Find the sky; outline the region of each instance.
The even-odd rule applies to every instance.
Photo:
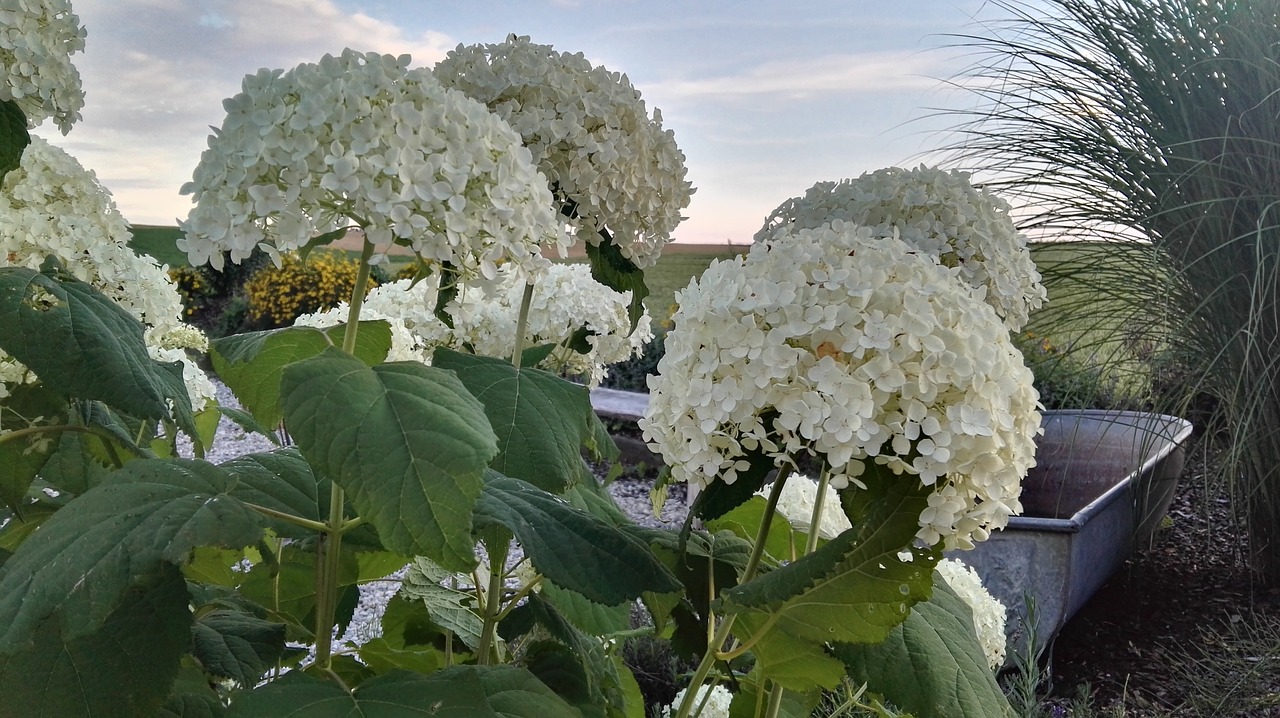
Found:
[[[685,155],[689,179],[697,188],[675,241],[705,243],[748,242],[774,207],[820,181],[837,180],[884,167],[919,164],[946,141],[942,131],[955,121],[931,116],[929,107],[959,107],[970,101],[945,85],[966,63],[949,34],[970,32],[993,10],[982,0],[774,0],[72,0],[88,35],[85,52],[73,56],[87,92],[83,118],[65,138],[47,123],[36,132],[77,157],[110,191],[131,223],[173,225],[190,211],[191,199],[178,191],[190,179],[210,130],[225,118],[222,100],[239,92],[241,78],[262,68],[289,68],[346,49],[413,55],[413,65],[431,66],[459,44],[496,43],[513,32],[627,74],[650,108],[658,108]]]

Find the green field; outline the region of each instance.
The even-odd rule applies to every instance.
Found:
[[[184,252],[177,249],[175,241],[182,236],[182,231],[178,227],[168,226],[134,225],[131,229],[133,237],[129,244],[136,252],[153,257],[158,261],[171,267],[183,266],[187,265],[187,258]]]

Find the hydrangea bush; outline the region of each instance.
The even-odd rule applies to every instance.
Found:
[[[978,646],[972,611],[933,572],[940,546],[979,540],[1016,506],[1016,472],[1028,466],[1035,400],[1000,342],[996,315],[947,268],[869,230],[831,225],[763,245],[686,291],[656,405],[646,427],[685,478],[705,487],[694,509],[710,530],[639,527],[620,511],[585,461],[617,455],[584,387],[533,366],[565,346],[603,354],[630,346],[641,293],[607,299],[576,270],[552,271],[538,246],[566,242],[555,215],[579,205],[653,210],[650,187],[590,185],[575,199],[535,170],[530,152],[503,119],[399,59],[346,51],[339,57],[249,77],[195,172],[185,248],[196,263],[324,245],[348,222],[367,236],[344,324],[285,328],[221,338],[210,345],[211,362],[244,409],[218,409],[247,431],[286,432],[292,444],[218,463],[169,456],[152,434],[202,436],[179,367],[152,359],[145,323],[93,285],[113,270],[103,211],[53,195],[24,198],[47,255],[85,253],[90,284],[51,257],[38,266],[0,266],[0,348],[42,378],[0,399],[0,693],[11,712],[47,715],[403,715],[422,711],[519,718],[636,715],[638,689],[619,652],[638,600],[683,655],[702,658],[674,715],[686,718],[704,693],[712,710],[759,716],[808,713],[827,689],[853,676],[869,691],[920,716],[1010,715]],[[806,451],[824,461],[803,551],[778,559],[783,491],[794,459]],[[412,246],[431,276],[364,301],[375,247],[392,242]],[[411,564],[398,593],[355,645],[342,642],[359,589]],[[591,271],[611,270],[614,283],[643,287],[643,272],[601,233]],[[44,151],[20,138],[0,148],[6,188]],[[488,357],[469,326],[511,326]],[[846,521],[819,536],[830,486]],[[161,352],[200,342],[177,326],[155,342]],[[623,219],[615,226],[641,261],[647,241]],[[725,661],[741,667],[729,693],[709,672]],[[927,662],[913,661],[924,634],[944,637]],[[569,111],[550,122],[591,125],[591,115]],[[678,188],[683,166],[659,168]],[[96,231],[104,240],[65,249]],[[653,134],[656,121],[622,129]],[[941,680],[957,690],[929,692]]]
[[[919,251],[934,255],[945,265],[958,268],[961,277],[982,294],[1014,332],[1024,327],[1030,313],[1042,305],[1047,295],[1028,250],[1026,237],[1017,232],[1010,215],[1010,205],[984,188],[973,187],[967,173],[921,166],[915,169],[887,168],[866,173],[855,179],[817,183],[802,196],[789,199],[773,211],[755,237],[756,241],[770,241],[779,231],[814,228],[837,219],[869,227],[883,235],[894,235]]]

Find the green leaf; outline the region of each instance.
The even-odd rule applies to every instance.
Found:
[[[607,237],[602,237],[602,242],[596,245],[589,242],[584,246],[590,264],[593,278],[618,292],[631,292],[631,301],[628,311],[632,331],[645,311],[643,301],[649,294],[649,290],[645,283],[643,271],[623,255],[618,247]]]
[[[749,464],[745,471],[740,471],[733,484],[728,484],[722,481],[713,481],[700,492],[690,508],[690,515],[706,520],[715,519],[752,499],[766,483],[775,468],[774,459],[766,455],[762,447],[748,452],[741,459]],[[764,416],[761,421],[767,426],[772,425],[772,416]]]
[[[10,171],[17,169],[20,165],[21,157],[25,149],[30,143],[30,136],[27,126],[27,121],[24,114],[14,100],[0,101],[0,181],[3,181],[5,175]]]
[[[818,687],[831,688],[840,677],[835,661],[825,653],[824,645],[831,642],[878,643],[906,618],[913,603],[929,598],[936,552],[912,548],[910,561],[901,560],[898,554],[911,546],[930,490],[919,485],[912,477],[876,476],[868,472],[866,492],[853,489],[843,494],[861,493],[874,497],[865,507],[855,530],[849,530],[797,561],[764,574],[724,593],[725,611],[738,614],[736,635],[745,641],[749,635],[758,664],[766,676],[789,689],[805,692]]]
[[[351,228],[347,227],[342,227],[313,237],[301,247],[298,250],[299,257],[305,263],[312,251],[322,246],[326,246],[336,241],[345,237]]]
[[[56,614],[66,641],[94,632],[119,606],[129,588],[150,583],[169,564],[179,567],[187,562],[196,546],[238,547],[252,544],[263,534],[257,516],[231,495],[234,481],[210,463],[186,461],[139,460],[129,463],[106,483],[69,502],[43,524],[39,531],[21,545],[0,573],[0,654],[12,654],[22,648],[43,620]]]
[[[193,666],[184,665],[179,673],[171,694],[159,713],[157,718],[220,718],[226,713],[220,698],[209,684],[208,679],[203,672]]]
[[[579,707],[587,715],[599,714],[606,706],[613,715],[621,715],[626,709],[626,696],[616,666],[605,651],[602,639],[582,632],[563,616],[542,595],[534,594],[510,615],[500,628],[506,636],[527,634],[535,624],[541,627],[566,650],[549,652],[541,670],[532,664],[529,669],[562,696]],[[577,666],[565,665],[565,657]]]
[[[198,617],[193,629],[194,647],[192,653],[208,673],[216,677],[232,679],[244,687],[252,688],[266,672],[281,656],[285,647],[285,625],[261,619],[250,614],[227,610],[216,610]]]
[[[714,531],[728,530],[745,539],[754,541],[757,536],[767,508],[767,499],[754,495],[751,499],[718,518],[705,522],[707,530]],[[801,533],[798,539],[782,514],[775,514],[765,541],[765,550],[767,555],[773,558],[775,563],[792,560],[797,551],[803,550],[805,537]]]
[[[941,577],[935,573],[933,594],[930,600],[916,604],[906,620],[892,631],[883,643],[872,645],[839,644],[833,647],[834,654],[846,664],[850,676],[856,683],[867,682],[869,690],[882,696],[899,708],[909,711],[920,718],[945,718],[963,715],[1012,717],[1014,713],[987,665],[986,658],[976,636],[970,607],[955,594]]]
[[[596,701],[591,689],[590,682],[582,662],[569,646],[553,641],[531,641],[522,651],[522,664],[539,680],[567,702],[580,710],[585,718],[605,718],[604,705]]]
[[[447,586],[450,579],[458,577],[456,573],[448,571],[426,558],[419,557],[412,562],[399,590],[400,595],[424,605],[433,622],[457,636],[464,644],[473,650],[478,647],[484,619],[476,612],[475,598],[472,593]]]
[[[387,673],[396,669],[402,669],[424,674],[432,673],[439,670],[444,664],[444,657],[441,652],[431,647],[422,646],[406,647],[396,647],[383,637],[377,637],[365,642],[359,646],[358,653],[360,660],[378,673]]]
[[[100,460],[91,445],[103,446],[101,437],[91,436],[76,432],[65,432],[59,437],[56,449],[49,458],[42,470],[42,477],[59,490],[77,495],[84,493],[107,480],[111,472]]]
[[[521,365],[525,367],[536,367],[543,361],[550,356],[557,346],[554,342],[531,347],[524,349],[521,355]]]
[[[37,433],[22,439],[0,442],[0,503],[21,513],[29,487],[58,446],[60,436],[55,433]],[[26,429],[33,425],[46,426],[63,423],[67,413],[67,401],[43,383],[11,385],[0,414],[0,430],[15,431]]]
[[[542,597],[548,602],[575,627],[584,633],[595,636],[604,636],[629,630],[631,626],[631,612],[633,603],[629,601],[612,606],[606,606],[589,600],[577,592],[564,589],[551,582],[545,580],[540,584]]]
[[[296,544],[286,544],[281,550],[274,563],[262,562],[254,565],[243,577],[237,589],[247,598],[268,609],[272,617],[290,624],[298,634],[310,638],[315,624],[316,557],[314,553],[303,549]],[[340,552],[337,582],[340,593],[339,609],[336,624],[341,632],[350,620],[358,599],[358,583],[359,567],[355,552],[344,550]]]
[[[482,407],[451,371],[410,362],[385,364],[371,368],[334,347],[317,356],[285,368],[281,384],[283,412],[294,438],[311,465],[345,489],[360,516],[375,526],[386,548],[405,555],[426,555],[449,570],[469,570],[475,563],[471,531],[473,507],[482,490],[482,472],[497,452],[497,442]]]
[[[345,324],[323,330],[311,327],[293,327],[228,336],[211,342],[210,355],[215,371],[257,421],[257,430],[278,425],[282,417],[280,405],[280,383],[283,369],[290,364],[313,357],[332,347],[341,347]],[[356,358],[370,366],[382,363],[391,347],[390,326],[386,321],[360,322],[355,351]]]
[[[498,438],[499,452],[490,465],[496,471],[510,477],[524,480],[544,490],[559,494],[568,485],[589,475],[582,459],[582,449],[592,438],[594,413],[587,388],[535,368],[516,368],[505,360],[462,353],[442,348],[433,353],[433,366],[454,371],[470,392],[483,403],[486,414]]]
[[[291,446],[269,452],[250,454],[219,464],[219,468],[234,475],[238,484],[235,488],[235,495],[244,502],[318,522],[322,522],[327,519],[328,506],[320,507],[318,489],[321,484],[299,451]],[[315,532],[285,521],[264,517],[263,521],[280,537],[302,539],[311,537]]]
[[[7,655],[0,655],[0,714],[7,716],[57,716],[61,718],[132,718],[155,715],[167,699],[190,639],[191,621],[184,581],[172,566],[156,573],[151,584],[128,589],[113,602],[115,607],[94,630],[72,638],[61,630],[56,616],[41,621],[30,635],[31,640]]]
[[[476,518],[505,526],[512,531],[538,571],[562,587],[582,594],[589,599],[607,605],[614,605],[639,597],[646,591],[661,593],[678,590],[680,585],[663,564],[658,561],[646,544],[614,526],[572,506],[563,500],[526,482],[503,476],[491,471],[485,478],[482,496],[476,506]]]
[[[0,348],[31,369],[48,386],[69,397],[100,401],[138,419],[162,420],[173,418],[187,434],[195,436],[189,396],[181,377],[181,364],[156,362],[149,357],[143,337],[143,326],[131,315],[92,287],[60,269],[50,258],[40,272],[20,267],[0,267]]]
[[[237,408],[225,406],[219,406],[218,411],[229,419],[239,427],[247,432],[254,433],[264,436],[277,446],[281,443],[273,430],[258,422],[251,413]]]
[[[528,718],[572,718],[581,714],[557,696],[524,669],[508,666],[477,667],[459,666],[425,676],[406,672],[395,672],[367,680],[349,693],[336,683],[294,672],[262,688],[236,697],[227,718],[278,718],[286,715],[313,718],[409,718],[413,716]]]

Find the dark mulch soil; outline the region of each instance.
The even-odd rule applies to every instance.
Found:
[[[1280,593],[1260,587],[1245,566],[1243,532],[1233,525],[1229,500],[1205,480],[1212,458],[1199,446],[1192,449],[1167,523],[1150,546],[1137,552],[1063,629],[1051,649],[1053,694],[1061,699],[1071,695],[1085,681],[1095,690],[1095,705],[1125,716],[1280,716],[1280,708],[1263,705],[1280,705],[1280,686],[1249,672],[1270,671],[1280,677],[1273,665],[1279,657],[1265,645],[1241,646],[1225,637],[1263,633],[1266,640],[1278,637],[1276,617],[1280,617]],[[1242,651],[1268,651],[1262,655],[1240,655]]]

